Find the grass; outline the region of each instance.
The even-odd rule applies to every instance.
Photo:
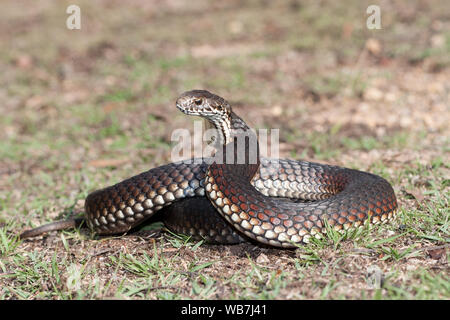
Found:
[[[325,160],[334,159],[341,155],[343,151],[365,151],[389,149],[419,149],[417,142],[427,134],[423,132],[412,133],[404,130],[395,132],[389,135],[379,137],[368,130],[370,135],[347,136],[340,124],[336,124],[328,129],[324,132],[308,132],[294,131],[289,134],[285,134],[281,137],[290,143],[299,141],[307,147],[301,151],[317,159]],[[297,158],[302,156],[295,153],[291,156]]]
[[[10,234],[16,225],[3,226],[0,230],[2,281],[13,279],[10,285],[2,286],[2,298],[51,298],[66,299],[95,298],[112,295],[118,298],[142,298],[177,299],[189,297],[208,299],[217,297],[217,291],[224,286],[233,288],[228,297],[232,299],[272,299],[289,290],[291,283],[305,281],[304,271],[326,281],[307,281],[310,292],[295,294],[291,297],[302,298],[309,296],[313,291],[318,299],[345,299],[346,282],[343,278],[344,264],[346,260],[363,259],[377,265],[386,266],[383,287],[377,290],[361,289],[361,297],[376,299],[440,299],[448,295],[448,273],[433,274],[418,261],[427,256],[425,248],[435,243],[449,244],[448,195],[441,192],[445,184],[429,183],[428,192],[431,197],[431,202],[414,210],[400,209],[395,225],[372,226],[368,224],[363,228],[342,234],[329,228],[326,237],[315,239],[307,246],[301,246],[294,252],[282,252],[281,257],[293,269],[288,272],[276,265],[255,262],[256,258],[248,250],[240,264],[248,265],[246,273],[234,273],[231,277],[215,274],[214,267],[221,264],[233,264],[236,257],[224,256],[206,261],[204,256],[197,257],[196,253],[203,250],[210,251],[209,246],[178,235],[165,235],[161,242],[152,240],[146,251],[132,249],[134,253],[127,253],[123,247],[115,246],[117,252],[109,253],[102,267],[92,263],[93,258],[80,252],[77,247],[87,241],[82,234],[69,233],[69,239],[61,233],[60,240],[56,239],[55,250],[21,252],[18,239]],[[436,160],[430,175],[435,179],[446,165]],[[406,282],[401,268],[412,267]],[[107,283],[101,281],[103,272],[112,273]],[[266,249],[264,255],[271,253],[273,258],[277,259],[276,249]],[[402,174],[409,175],[422,171],[420,167],[414,171],[408,169]],[[363,283],[366,276],[364,269],[359,272]],[[39,293],[44,283],[48,294]],[[133,248],[132,239],[122,238],[126,242]],[[90,282],[81,281],[87,278],[94,279]],[[100,240],[110,242],[115,240]]]

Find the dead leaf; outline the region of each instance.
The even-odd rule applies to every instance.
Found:
[[[24,54],[26,55],[22,55],[18,56],[15,62],[18,68],[27,69],[31,67],[33,65],[33,61],[32,56]]]
[[[43,96],[35,95],[36,96],[32,96],[25,101],[25,107],[28,108],[33,109],[37,109],[43,106],[45,102],[44,103],[44,98]]]
[[[444,254],[446,253],[446,249],[444,248],[437,248],[435,249],[431,249],[427,250],[427,252],[432,259],[437,260],[441,259]]]
[[[109,113],[124,106],[124,104],[123,103],[109,102],[102,106],[102,108],[105,113]]]
[[[363,96],[365,100],[376,101],[383,99],[384,95],[384,94],[380,89],[373,87],[369,87],[371,88],[366,89]]]
[[[97,168],[112,167],[116,167],[124,164],[128,162],[130,160],[128,159],[97,159],[99,160],[94,160],[90,161],[88,165]]]
[[[425,197],[420,189],[415,189],[417,190],[405,190],[405,193],[410,196],[411,196],[416,200],[418,204],[421,204],[424,200]]]
[[[353,23],[346,22],[343,26],[341,35],[343,39],[350,39],[354,30],[354,26]]]

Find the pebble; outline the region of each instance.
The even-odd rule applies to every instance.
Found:
[[[373,38],[369,38],[366,42],[365,46],[368,51],[372,54],[376,56],[380,54],[382,49],[381,44],[379,40]]]
[[[270,261],[266,255],[262,253],[256,258],[256,263],[261,264],[265,264],[270,262]]]

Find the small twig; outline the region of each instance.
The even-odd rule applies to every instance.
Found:
[[[162,289],[177,289],[177,287],[171,286],[158,286],[156,287],[149,287],[143,288],[135,292],[136,293],[141,292],[145,292],[147,294],[152,291]]]
[[[367,254],[376,253],[376,250],[372,249],[364,248],[356,248],[352,249],[352,252],[359,253],[363,253]]]
[[[112,252],[116,251],[117,252],[120,250],[115,250],[108,248],[109,249],[102,250],[91,255],[91,257],[94,257],[102,255],[106,253]]]

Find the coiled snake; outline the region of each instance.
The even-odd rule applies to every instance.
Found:
[[[372,223],[385,222],[393,218],[397,209],[397,201],[392,187],[385,179],[372,174],[351,169],[303,161],[260,158],[256,137],[242,119],[235,114],[225,99],[203,90],[194,90],[182,94],[176,101],[177,108],[186,114],[204,117],[217,129],[220,147],[214,158],[188,160],[169,164],[150,170],[116,184],[89,194],[85,202],[85,222],[96,234],[103,235],[125,233],[143,222],[159,211],[166,226],[176,232],[183,233],[215,243],[236,243],[244,241],[247,237],[262,243],[278,247],[292,247],[301,242],[308,242],[311,236],[320,237],[326,230],[326,223],[338,231],[361,226],[370,217]],[[46,232],[75,226],[81,221],[73,219],[52,223],[24,232],[20,238],[32,237]]]

